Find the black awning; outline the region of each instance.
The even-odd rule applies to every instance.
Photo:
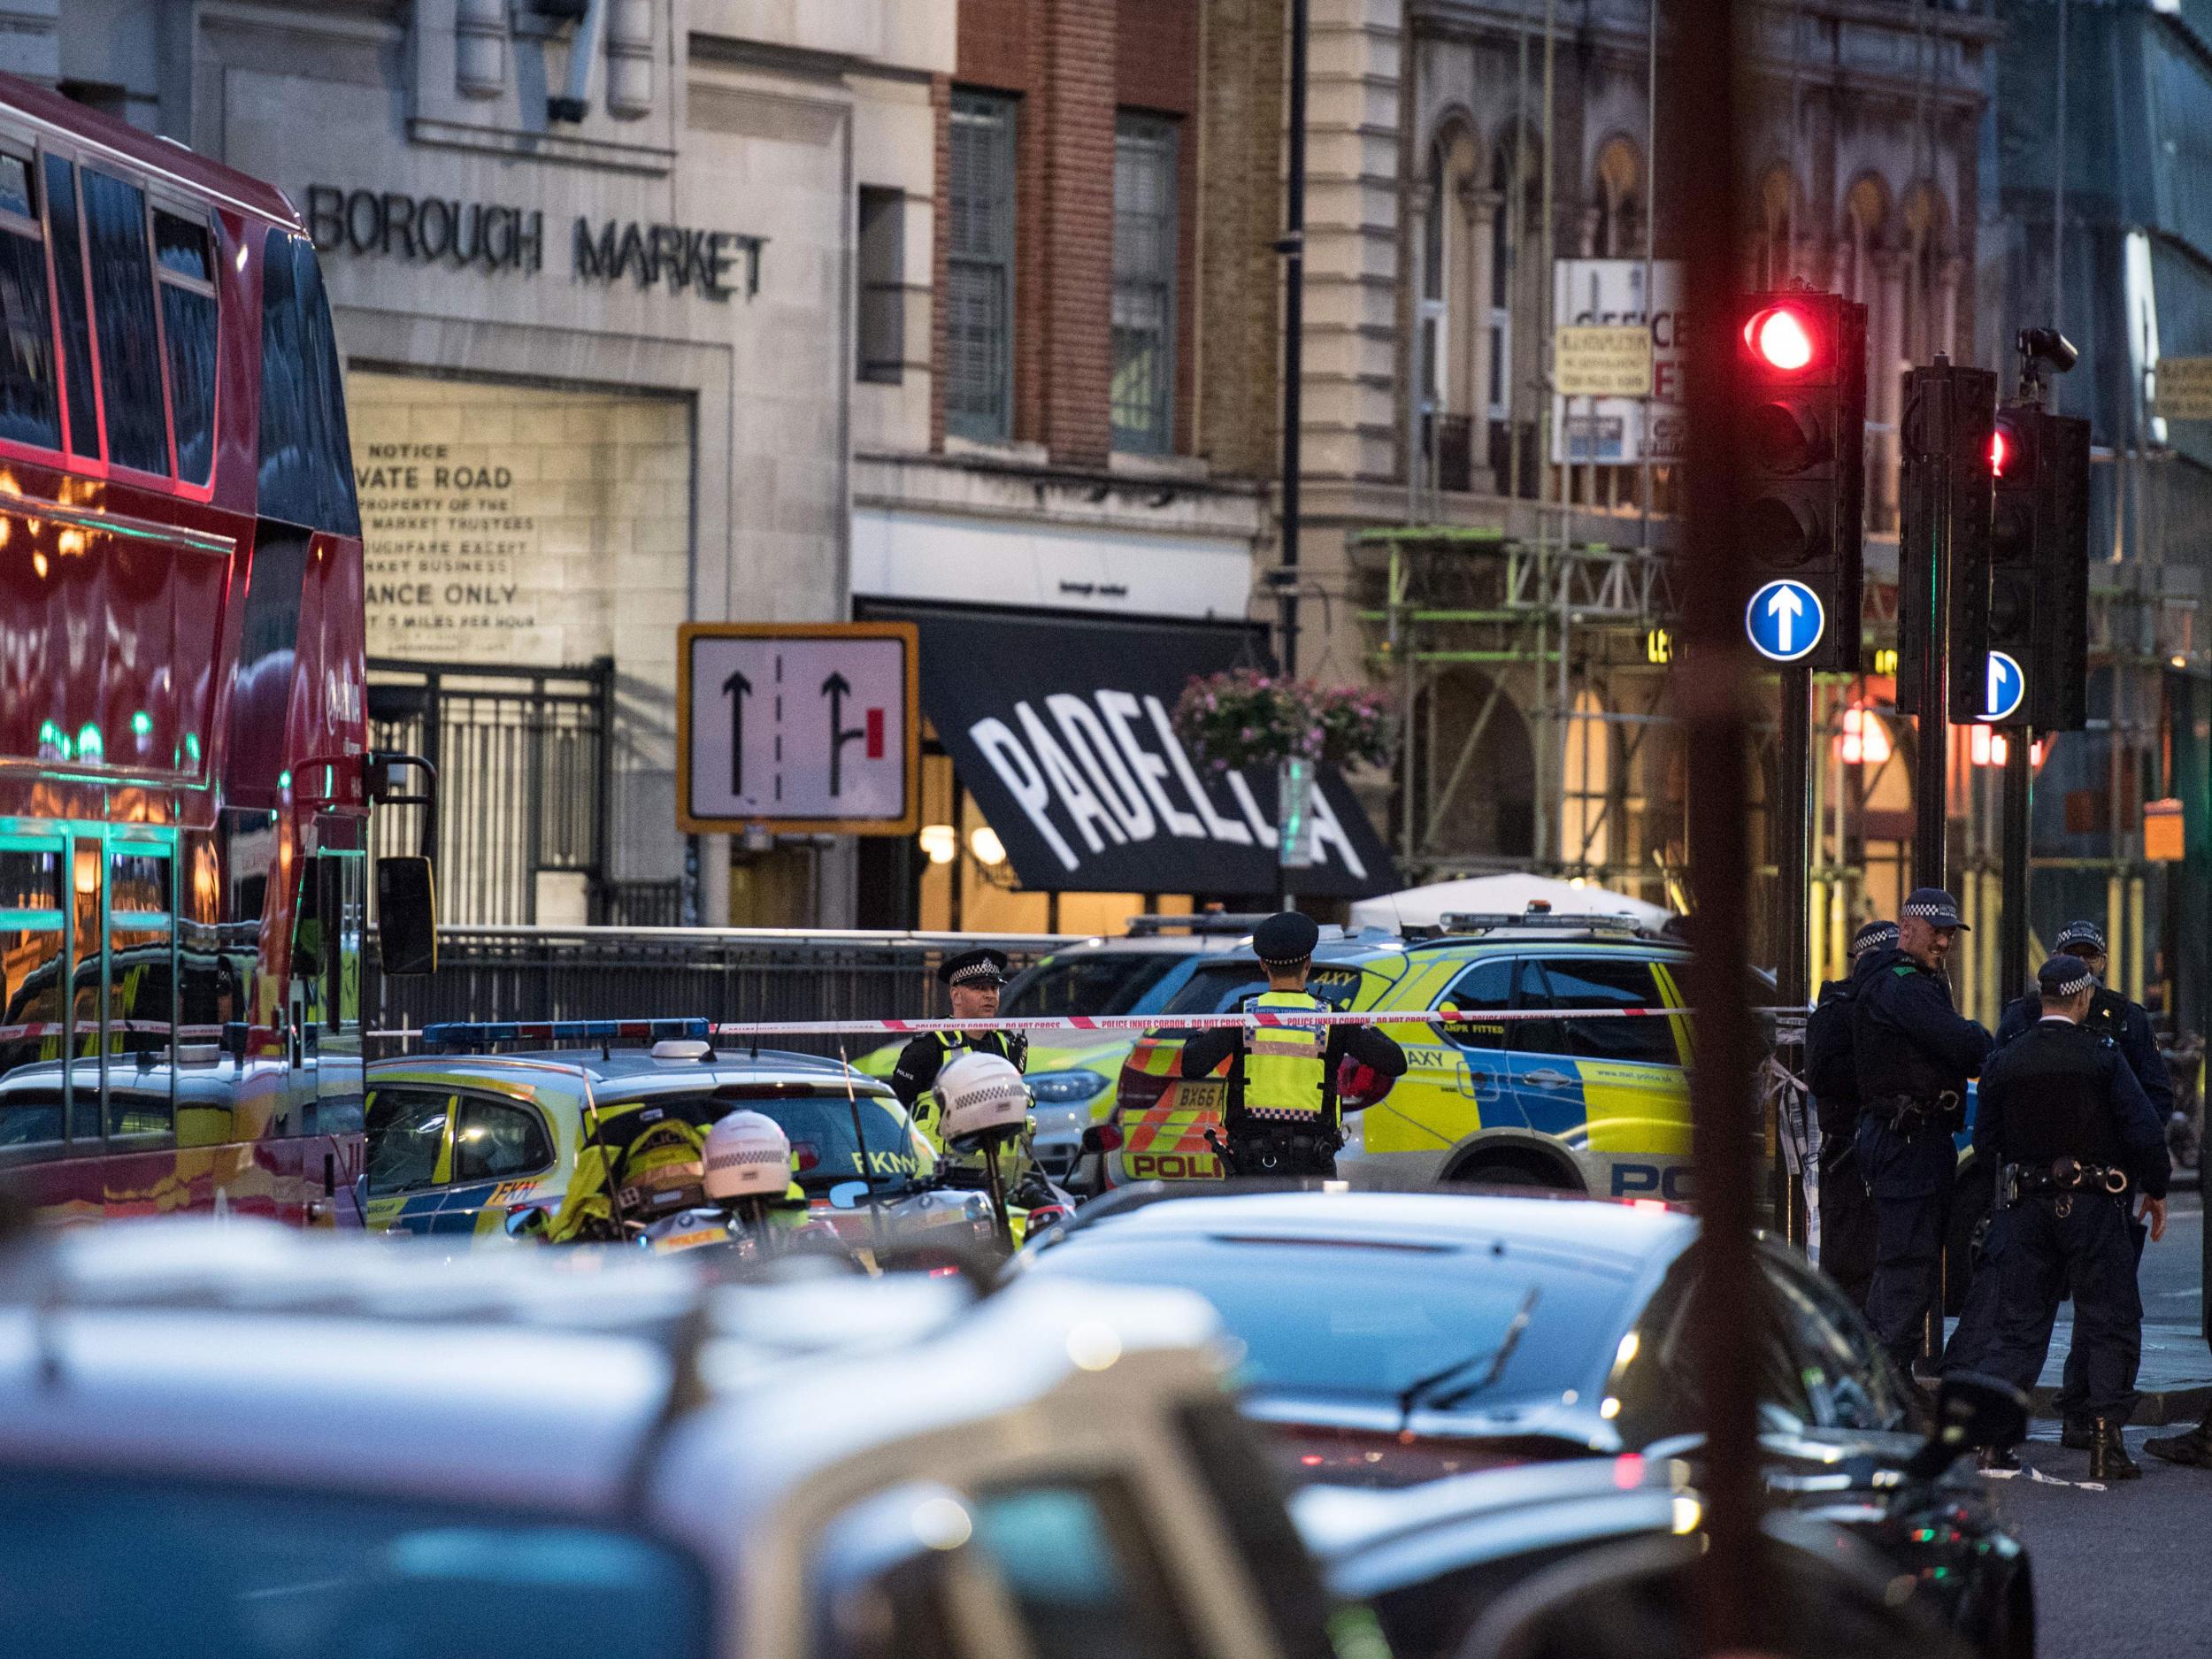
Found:
[[[869,605],[869,616],[911,618],[920,626],[920,692],[923,706],[964,783],[1000,836],[1024,887],[1039,890],[1260,895],[1275,885],[1274,777],[1260,772],[1203,776],[1172,733],[1169,717],[1189,677],[1266,661],[1263,633],[1252,626]],[[1398,884],[1389,854],[1340,773],[1329,768],[1321,774],[1314,808],[1320,863],[1290,875],[1293,891],[1323,896],[1359,896],[1391,890]]]

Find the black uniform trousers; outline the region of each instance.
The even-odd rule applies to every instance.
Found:
[[[2079,1307],[2084,1292],[2077,1286],[2071,1290],[2076,1304],[2077,1331],[2063,1367],[2062,1386],[2056,1402],[2061,1417],[2067,1421],[2080,1421],[2098,1415],[2088,1408],[2087,1365],[2078,1332]],[[2139,1310],[2137,1319],[2127,1328],[2125,1347],[2128,1356],[2127,1383],[2131,1392],[2139,1373],[2141,1346],[2141,1326]],[[2131,1279],[2139,1286],[2139,1265],[2148,1236],[2148,1223],[2131,1217],[2129,1228],[2137,1274]]]
[[[1865,1308],[1869,1325],[1904,1375],[1910,1376],[1924,1345],[1927,1316],[1940,1306],[1942,1255],[1949,1229],[1955,1171],[1955,1154],[1952,1133],[1940,1116],[1894,1128],[1870,1117],[1862,1118],[1855,1139],[1856,1156],[1872,1197],[1875,1217],[1875,1260]]]
[[[1844,1292],[1855,1307],[1864,1311],[1876,1261],[1876,1210],[1859,1165],[1855,1146],[1848,1135],[1832,1134],[1824,1137],[1820,1155],[1819,1207],[1821,1223],[1819,1266]]]
[[[2126,1195],[2078,1193],[2029,1194],[1998,1215],[1993,1225],[1989,1270],[1998,1276],[1990,1339],[1978,1359],[1978,1367],[2025,1390],[2033,1388],[2045,1363],[2057,1310],[2071,1286],[2075,1299],[2073,1348],[2084,1368],[2083,1416],[2125,1421],[2133,1411],[2142,1313]]]

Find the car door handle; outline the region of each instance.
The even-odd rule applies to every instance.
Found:
[[[1571,1087],[1575,1079],[1557,1071],[1549,1069],[1538,1069],[1524,1074],[1525,1080],[1539,1087],[1548,1088]]]

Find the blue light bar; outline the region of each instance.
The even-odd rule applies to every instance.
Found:
[[[502,1043],[527,1042],[556,1046],[600,1044],[618,1041],[708,1041],[710,1028],[705,1018],[677,1018],[641,1020],[592,1019],[522,1022],[439,1022],[424,1026],[421,1036],[427,1044],[443,1048],[481,1048]]]

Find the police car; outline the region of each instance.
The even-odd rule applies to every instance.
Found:
[[[10,1622],[10,1659],[78,1659],[122,1653],[285,1659],[518,1653],[536,1659],[959,1659],[1069,1652],[1066,1632],[1110,1631],[1116,1659],[1329,1659],[1325,1594],[1221,1386],[1210,1310],[1185,1294],[1036,1283],[975,1300],[956,1281],[911,1274],[710,1288],[684,1258],[511,1251],[442,1260],[439,1251],[246,1223],[165,1222],[47,1234],[0,1253],[0,1608],[28,1610]]]
[[[1145,1015],[1164,1010],[1203,963],[1242,947],[1261,915],[1201,911],[1191,915],[1143,915],[1129,918],[1125,937],[1096,937],[1056,950],[1011,978],[1001,997],[1001,1017]],[[1136,1039],[1127,1033],[1033,1033],[1026,1071],[1033,1099],[1032,1150],[1040,1167],[1057,1183],[1077,1176],[1083,1131],[1111,1116],[1118,1080]],[[867,1075],[888,1078],[904,1045],[896,1042],[863,1056],[855,1065]]]
[[[1691,1042],[1681,979],[1689,955],[1680,943],[1619,918],[1532,914],[1448,918],[1441,930],[1324,937],[1309,988],[1345,1010],[1452,1010],[1457,1019],[1385,1027],[1406,1049],[1409,1068],[1381,1103],[1347,1116],[1338,1173],[1356,1185],[1395,1187],[1443,1181],[1526,1186],[1608,1196],[1681,1202],[1690,1199],[1691,1125],[1686,1074]],[[1229,1066],[1202,1080],[1178,1077],[1181,1038],[1170,1023],[1135,1045],[1122,1074],[1114,1118],[1091,1139],[1105,1154],[1110,1182],[1218,1179],[1222,1171],[1205,1132],[1218,1129]],[[1163,1014],[1231,1011],[1266,987],[1258,962],[1247,950],[1199,965]],[[1640,1010],[1608,1018],[1498,1019],[1502,1011],[1536,1015],[1548,1009]]]
[[[454,1023],[426,1026],[423,1040],[434,1052],[371,1064],[366,1073],[367,1157],[360,1205],[372,1232],[502,1242],[540,1231],[561,1212],[586,1148],[612,1142],[618,1123],[642,1128],[658,1115],[700,1130],[730,1112],[749,1109],[775,1118],[791,1141],[795,1179],[818,1215],[849,1238],[866,1241],[893,1225],[902,1239],[944,1231],[946,1244],[980,1248],[992,1235],[987,1204],[976,1194],[933,1189],[934,1156],[888,1087],[829,1058],[764,1049],[714,1050],[703,1019]],[[632,1182],[623,1217],[641,1224],[698,1201],[696,1157],[663,1181]]]

